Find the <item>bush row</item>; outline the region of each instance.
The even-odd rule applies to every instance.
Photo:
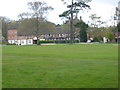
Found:
[[[40,41],[40,43],[70,43],[70,40],[48,40],[46,41]],[[75,43],[79,43],[79,40],[74,40]]]
[[[2,41],[2,44],[7,45],[17,45],[15,43],[11,44],[6,41]]]

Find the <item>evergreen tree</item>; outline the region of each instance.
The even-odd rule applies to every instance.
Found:
[[[79,22],[76,24],[75,23],[75,27],[80,28],[80,41],[83,42],[87,42],[87,32],[86,31],[88,27],[88,24],[84,23],[86,22],[81,21]]]
[[[66,1],[67,0],[62,0],[64,3],[65,4],[67,4],[67,5],[67,8],[70,8],[66,11],[65,11],[60,15],[58,16],[66,19],[70,22],[70,43],[71,45],[74,41],[74,32],[73,28],[74,30],[73,25],[73,21],[78,15],[79,11],[83,10],[84,9],[88,9],[86,8],[90,9],[90,6],[85,3],[92,1],[90,0],[71,0],[71,4],[70,5],[68,4],[67,3],[67,1],[69,1],[69,0]]]
[[[118,32],[120,32],[120,23],[118,23],[117,26]]]

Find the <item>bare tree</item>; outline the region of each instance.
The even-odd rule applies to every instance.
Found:
[[[21,20],[28,19],[31,17],[31,14],[27,12],[24,12],[18,15],[18,16]]]
[[[28,2],[28,7],[30,11],[29,12],[20,14],[19,17],[21,17],[23,19],[25,17],[28,19],[30,15],[30,18],[34,18],[35,20],[35,22],[34,22],[36,29],[35,27],[34,33],[35,31],[35,35],[37,38],[37,42],[38,46],[40,43],[39,42],[40,28],[40,23],[41,21],[42,23],[41,18],[45,18],[48,14],[49,10],[50,11],[54,9],[52,7],[47,5],[45,2],[36,1],[32,2]]]
[[[91,26],[95,27],[99,26],[97,24],[97,22],[102,22],[100,21],[101,17],[96,15],[97,14],[90,14],[92,15],[88,17],[90,18],[92,22],[91,21]]]
[[[1,28],[2,32],[2,36],[4,37],[4,40],[7,40],[7,30],[11,21],[9,18],[5,17],[0,17],[0,19],[2,26],[2,30]]]

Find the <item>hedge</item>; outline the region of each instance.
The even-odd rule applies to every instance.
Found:
[[[48,40],[46,41],[40,41],[40,43],[70,43],[70,40]],[[75,43],[79,43],[79,40],[74,40]]]

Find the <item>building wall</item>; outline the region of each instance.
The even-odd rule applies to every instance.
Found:
[[[35,43],[37,39],[38,38],[33,35],[31,36],[21,36],[19,35],[18,37],[17,30],[15,29],[11,30],[8,30],[8,42],[11,44],[16,43],[14,44],[20,45],[24,45],[35,44]],[[70,38],[70,34],[58,34],[60,33],[56,34],[52,35],[54,34],[45,34],[44,36],[44,34],[39,37],[38,39],[42,41],[45,40],[69,40]],[[77,35],[76,34],[75,39],[79,39],[79,36]]]
[[[18,40],[18,45],[28,45],[33,44],[33,40],[32,39],[28,39],[26,40]]]
[[[14,44],[14,43],[18,45],[26,45],[33,44],[33,38],[32,40],[33,35],[32,37],[30,36],[18,36],[17,34],[17,30],[15,29],[11,29],[13,30],[8,30],[7,37],[8,35],[8,41],[10,44]]]
[[[7,37],[8,35],[8,40],[17,40],[17,30],[15,29],[11,29],[13,30],[8,30]]]
[[[33,40],[31,39],[27,39],[29,40],[8,40],[9,43],[12,44],[14,43],[18,45],[29,45],[33,44]]]

